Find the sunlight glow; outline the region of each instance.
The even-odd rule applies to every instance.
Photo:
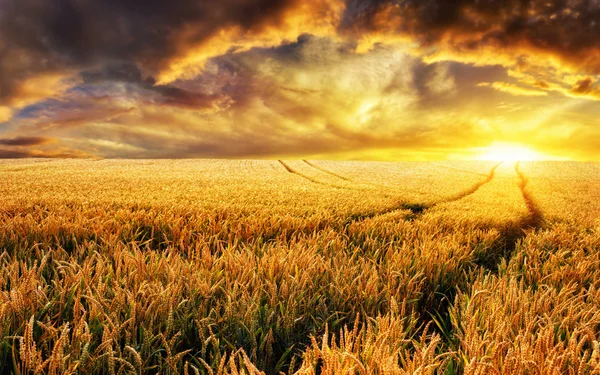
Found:
[[[494,142],[492,145],[486,148],[482,149],[482,153],[478,158],[479,160],[502,161],[532,161],[545,159],[544,155],[525,146],[518,144],[499,142]]]

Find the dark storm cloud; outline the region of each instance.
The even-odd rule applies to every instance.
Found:
[[[0,138],[0,158],[8,159],[21,158],[79,158],[90,157],[90,155],[82,151],[59,145],[60,141],[54,138],[37,136],[18,136],[11,138]]]
[[[274,34],[283,35],[289,25],[285,22],[299,12],[309,12],[312,20],[305,25],[305,31],[312,31],[310,22],[325,18],[329,12],[340,12],[339,17],[329,15],[337,28],[341,35],[359,38],[370,33],[381,33],[389,36],[408,35],[425,47],[436,47],[440,53],[481,54],[497,51],[522,55],[544,53],[557,57],[569,66],[593,74],[600,74],[600,3],[595,0],[312,0],[229,0],[213,1],[179,0],[170,1],[160,0],[129,1],[115,0],[1,0],[0,5],[0,104],[15,105],[22,96],[28,97],[23,105],[34,101],[35,93],[23,91],[22,83],[41,75],[55,75],[53,80],[44,84],[55,86],[61,74],[70,74],[84,69],[102,69],[116,62],[137,67],[136,77],[128,76],[120,77],[126,80],[134,78],[148,86],[155,84],[162,72],[171,68],[172,60],[184,57],[197,47],[203,49],[207,58],[223,54],[229,49],[235,50],[238,44],[253,44],[252,38],[260,39],[261,31],[272,30]],[[202,106],[206,99],[171,88],[162,88],[166,103]],[[219,36],[233,28],[238,29],[237,39],[219,40]],[[216,37],[217,41],[210,45],[202,44]],[[227,49],[210,52],[216,45]],[[178,78],[176,73],[166,81]]]
[[[140,69],[136,65],[120,63],[122,64],[109,64],[101,68],[94,69],[83,71],[80,75],[82,79],[82,84],[79,89],[85,90],[86,87],[92,87],[95,85],[121,83],[128,84],[133,92],[129,92],[130,95],[137,95],[145,98],[145,100],[164,105],[195,109],[197,110],[210,109],[221,109],[229,105],[230,100],[228,96],[220,93],[212,94],[207,92],[187,90],[176,86],[172,84],[158,85],[153,77],[144,77]]]
[[[2,155],[81,155],[74,151],[56,150],[63,146],[89,154],[111,157],[268,156],[328,153],[383,147],[420,150],[429,147],[469,147],[529,113],[523,109],[519,116],[500,110],[497,123],[490,120],[496,100],[519,94],[521,102],[541,104],[543,99],[566,100],[558,92],[571,97],[600,100],[597,75],[600,69],[600,1],[590,0],[245,0],[0,0],[0,131]],[[32,134],[58,140],[51,144],[37,143]]]
[[[591,77],[587,77],[577,81],[573,86],[568,92],[569,95],[576,97],[580,97],[589,98],[593,99],[600,100],[600,87],[596,83]]]
[[[31,158],[90,158],[91,156],[87,154],[77,150],[73,150],[63,149],[51,151],[33,150],[11,150],[0,149],[0,159],[8,159]]]
[[[438,95],[446,95],[456,84],[442,64],[432,64],[426,70],[421,60],[383,45],[367,54],[354,54],[352,44],[303,34],[299,39],[276,48],[257,48],[212,59],[204,72],[194,79],[161,86],[142,74],[135,66],[119,64],[88,70],[80,74],[81,84],[60,100],[48,101],[42,105],[31,106],[19,116],[21,130],[67,139],[70,145],[94,155],[106,157],[224,157],[299,155],[359,150],[380,146],[411,148],[437,145],[438,126],[414,126],[413,111],[419,111],[421,99]],[[190,94],[210,97],[219,94],[229,99],[231,104],[220,111],[199,111],[196,106],[166,105],[168,101],[182,102]],[[398,122],[396,129],[388,128],[389,122]]]
[[[0,103],[11,103],[19,93],[19,83],[36,75],[61,72],[116,61],[122,61],[135,64],[143,70],[145,75],[155,75],[167,66],[171,59],[178,57],[228,28],[238,28],[242,34],[251,35],[266,27],[278,27],[286,12],[301,4],[302,0],[232,0],[210,1],[184,0],[169,1],[161,0],[128,1],[114,0],[58,0],[48,1],[26,0],[1,0],[0,5]]]
[[[0,149],[0,158],[7,159],[12,159],[27,158],[34,157],[34,155],[30,152],[26,151],[14,150],[6,150]]]
[[[51,143],[54,141],[52,138],[42,137],[17,137],[13,138],[4,139],[0,138],[0,145],[7,146],[36,146]]]
[[[477,55],[492,51],[513,53],[522,55],[542,53],[557,57],[569,67],[600,75],[600,3],[596,0],[399,0],[395,1],[383,0],[350,0],[341,24],[342,31],[359,36],[366,33],[383,32],[388,35],[403,34],[411,37],[425,47],[446,49],[455,54],[473,54]],[[477,56],[483,61],[483,56]]]

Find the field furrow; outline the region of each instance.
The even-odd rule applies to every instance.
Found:
[[[544,216],[540,208],[534,198],[532,194],[527,187],[529,183],[529,179],[519,168],[520,164],[518,161],[515,165],[515,170],[520,179],[519,186],[522,196],[527,208],[529,214],[527,218],[522,225],[533,228],[538,228],[543,224],[544,220]]]
[[[457,201],[462,199],[477,192],[480,188],[486,184],[491,182],[495,176],[495,172],[502,163],[498,163],[491,169],[489,173],[484,180],[477,183],[471,187],[455,195],[448,198],[442,200],[437,203],[447,203]]]
[[[330,185],[312,178],[294,169],[288,165],[288,164],[281,160],[278,160],[281,165],[290,173],[297,175],[313,183],[318,184],[334,187],[336,186]]]
[[[346,177],[340,175],[334,172],[328,170],[324,168],[320,167],[314,163],[307,160],[303,160],[303,162],[311,167],[328,174],[338,178],[339,179],[350,182],[354,182],[352,180]]]
[[[597,163],[547,162],[520,162],[520,168],[528,177],[527,189],[535,196],[537,205],[544,212],[546,220],[557,220],[569,222],[575,225],[582,225],[594,226],[600,216],[600,168]]]
[[[501,165],[501,162],[492,168],[485,178],[464,190],[450,196],[442,198],[436,201],[431,202],[427,201],[421,202],[414,202],[406,201],[401,197],[397,197],[398,203],[394,205],[377,212],[371,212],[351,215],[351,221],[362,220],[369,219],[378,216],[386,215],[398,211],[404,211],[408,213],[406,218],[415,219],[422,215],[428,210],[440,204],[458,201],[471,195],[478,191],[483,186],[491,182],[494,178],[496,169]]]

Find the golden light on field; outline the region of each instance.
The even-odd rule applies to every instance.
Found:
[[[435,374],[585,374],[600,375],[600,29],[600,0],[483,1],[479,0],[218,0],[72,1],[0,0],[0,374],[169,374],[258,375]]]
[[[533,161],[547,159],[547,156],[523,145],[503,142],[494,142],[492,145],[484,149],[482,154],[478,158],[479,160],[500,161]]]
[[[452,360],[454,373],[471,373],[476,366],[498,373],[511,373],[511,368],[528,369],[531,374],[567,374],[576,362],[581,374],[600,374],[597,327],[600,317],[597,287],[600,283],[600,163],[503,163],[482,161],[380,162],[310,160],[195,159],[117,160],[22,160],[0,160],[0,345],[2,374],[51,373],[125,373],[178,373],[315,375],[320,367],[323,374],[409,374],[429,367],[429,373],[446,373]],[[470,150],[492,156],[531,157],[528,146],[493,144],[489,148]],[[432,316],[444,314],[445,323],[428,330]],[[571,335],[556,334],[557,327],[573,330]],[[568,358],[540,363],[531,358]],[[20,143],[41,141],[25,138]]]

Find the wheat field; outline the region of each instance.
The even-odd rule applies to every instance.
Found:
[[[26,159],[0,162],[0,374],[473,374],[600,374],[600,164],[565,162],[344,162],[297,160],[58,160]]]

